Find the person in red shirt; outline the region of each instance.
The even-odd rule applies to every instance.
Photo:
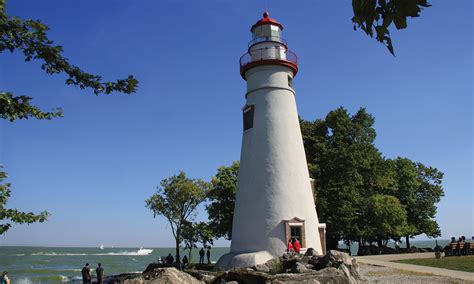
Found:
[[[288,240],[287,248],[287,252],[292,252],[294,250],[291,239]]]
[[[295,241],[293,243],[293,247],[295,252],[299,254],[301,249],[301,245],[297,239],[295,239]]]

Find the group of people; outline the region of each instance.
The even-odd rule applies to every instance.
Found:
[[[83,282],[84,284],[88,284],[92,283],[92,279],[91,268],[89,267],[89,263],[86,263],[85,267],[82,268],[82,276]],[[102,263],[98,263],[98,267],[96,269],[97,283],[98,283],[102,284],[104,280],[104,269],[101,264]]]
[[[298,239],[289,239],[288,241],[287,248],[287,252],[294,252],[298,254],[299,254],[301,249],[301,245]]]
[[[207,252],[204,251],[204,246],[199,252],[200,258],[199,264],[200,262],[200,264],[204,264],[204,258],[205,254],[207,257],[207,261],[209,265],[211,262],[210,257],[211,255],[210,248],[207,249]]]
[[[457,256],[474,254],[474,250],[473,252],[471,248],[471,243],[467,241],[465,236],[460,236],[457,241],[455,237],[451,237],[451,240],[449,244],[444,248],[445,254],[445,256],[451,256],[455,255]]]
[[[158,257],[157,263],[162,264],[172,265],[179,269],[183,269],[187,267],[189,264],[189,260],[187,255],[183,256],[182,260],[181,262],[177,256],[176,261],[174,257],[169,252],[168,256],[161,258],[163,257]],[[204,259],[205,256],[207,256],[207,263],[210,264],[211,262],[211,255],[210,248],[208,248],[206,253],[203,246],[199,252],[200,259],[199,262],[200,264],[204,264],[205,260]]]

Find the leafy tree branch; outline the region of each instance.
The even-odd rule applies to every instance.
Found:
[[[374,37],[374,29],[375,31],[375,37],[377,41],[384,44],[392,55],[395,55],[393,46],[389,31],[389,27],[395,25],[397,30],[404,29],[407,27],[407,17],[419,17],[423,8],[427,8],[431,6],[427,0],[352,0],[352,4],[354,15],[352,21],[354,24],[354,29],[356,31],[358,27],[371,37]]]
[[[11,192],[10,188],[11,184],[7,183],[1,183],[7,178],[7,174],[2,170],[3,166],[0,165],[0,235],[4,234],[12,225],[12,223],[21,224],[29,224],[37,222],[45,222],[49,216],[48,212],[44,211],[38,214],[34,214],[33,212],[22,212],[16,209],[9,209],[5,208],[8,200],[10,198]]]
[[[113,92],[119,92],[129,94],[136,92],[138,85],[138,81],[131,75],[123,79],[119,79],[114,82],[103,81],[101,76],[88,73],[82,70],[77,66],[71,64],[67,58],[63,57],[63,47],[55,44],[47,35],[48,27],[40,21],[30,19],[24,20],[18,17],[12,17],[6,14],[6,0],[0,0],[0,53],[7,51],[13,52],[18,51],[23,53],[26,63],[34,59],[42,62],[41,68],[49,75],[63,73],[67,75],[66,84],[76,86],[82,89],[90,89],[97,95],[102,94],[109,94]],[[50,119],[54,117],[62,116],[62,111],[58,110],[51,112],[44,112],[28,103],[31,99],[30,97],[22,96],[15,97],[10,93],[3,91],[0,97],[0,117],[12,121],[32,117],[39,119]]]

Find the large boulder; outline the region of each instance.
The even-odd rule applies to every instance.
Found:
[[[298,262],[292,267],[291,272],[294,273],[303,273],[307,271],[309,269],[302,263]]]
[[[330,283],[335,284],[349,283],[353,284],[362,283],[363,281],[358,271],[358,265],[355,259],[342,252],[332,250],[323,256],[302,256],[294,254],[286,254],[278,258],[274,258],[262,264],[254,264],[252,267],[240,268],[223,271],[186,270],[187,274],[174,268],[164,268],[150,265],[143,274],[130,275],[132,274],[115,276],[115,282],[105,282],[108,283],[144,284],[169,283],[227,283],[233,281],[238,283],[255,284],[265,283],[278,284],[285,283],[289,284],[304,283],[310,284],[323,283]]]
[[[189,274],[178,270],[175,268],[158,268],[143,274],[143,278],[148,281],[143,283],[156,284],[182,283],[198,284],[205,283],[202,281],[200,281]]]
[[[307,257],[311,257],[319,255],[317,251],[316,250],[312,248],[308,248],[305,253],[304,256]]]

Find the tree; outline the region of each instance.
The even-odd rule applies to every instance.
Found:
[[[416,163],[418,174],[418,179],[420,184],[416,191],[416,200],[415,205],[408,210],[408,222],[415,227],[415,231],[409,235],[406,236],[407,246],[409,246],[409,238],[423,233],[430,237],[437,237],[441,235],[439,226],[434,219],[437,211],[437,207],[436,204],[439,203],[444,194],[442,186],[442,179],[444,174],[435,168],[426,166],[421,163]]]
[[[313,122],[302,121],[302,128],[303,138],[310,175],[315,179],[317,187],[316,206],[319,216],[327,225],[327,239],[329,248],[336,248],[340,239],[348,241],[360,241],[368,229],[365,214],[366,210],[366,198],[385,189],[392,187],[394,182],[381,154],[375,146],[374,142],[376,135],[373,125],[376,120],[362,108],[352,116],[342,107],[330,112],[323,121],[319,119]]]
[[[207,224],[204,222],[195,223],[189,222],[185,222],[182,233],[182,239],[184,246],[188,251],[188,257],[190,264],[192,261],[192,249],[197,248],[197,244],[200,243],[205,247],[208,244],[213,244],[213,235]]]
[[[6,51],[12,52],[17,51],[22,52],[27,62],[33,59],[40,60],[42,64],[41,68],[48,74],[58,74],[63,73],[67,75],[66,84],[76,86],[82,89],[91,89],[97,95],[102,93],[109,94],[113,92],[134,93],[138,85],[138,81],[130,74],[126,79],[120,79],[115,82],[103,82],[102,77],[84,72],[78,67],[69,63],[68,59],[63,57],[63,47],[55,44],[47,35],[49,28],[38,20],[29,19],[25,20],[7,15],[6,10],[6,0],[0,0],[0,53]],[[32,98],[28,96],[15,96],[10,92],[0,90],[0,118],[12,121],[19,119],[26,119],[30,117],[38,119],[50,119],[56,117],[61,117],[63,114],[62,110],[58,108],[48,112],[43,111],[37,107],[30,104]]]
[[[354,15],[352,21],[354,24],[354,30],[361,29],[368,35],[373,38],[375,28],[376,40],[379,42],[384,44],[392,55],[395,55],[393,46],[389,31],[389,27],[395,25],[397,30],[404,29],[407,27],[407,17],[418,17],[423,8],[431,7],[427,0],[352,0],[352,4]]]
[[[440,230],[435,218],[437,208],[436,205],[444,194],[441,184],[442,183],[443,173],[435,168],[427,167],[421,163],[416,163],[406,158],[399,158],[393,161],[396,167],[397,189],[395,195],[405,207],[407,211],[407,220],[409,227],[405,235],[407,247],[410,248],[410,238],[420,234],[425,234],[429,237],[436,237],[440,235]]]
[[[379,247],[382,247],[383,240],[388,240],[392,238],[398,238],[398,237],[406,234],[408,228],[407,219],[407,214],[405,208],[395,196],[376,194],[371,196],[367,200],[367,214],[368,228],[370,228],[367,232],[367,237],[375,237]]]
[[[218,170],[216,176],[212,178],[211,184],[211,188],[207,196],[209,203],[206,207],[209,217],[209,227],[216,238],[223,237],[230,240],[232,236],[232,226],[235,201],[235,196],[237,188],[237,180],[240,163],[234,161],[230,167],[221,166]]]
[[[153,211],[155,217],[161,215],[167,219],[171,227],[173,235],[175,239],[176,249],[176,258],[180,260],[179,247],[183,239],[183,229],[193,220],[196,208],[200,203],[204,201],[209,187],[209,184],[199,179],[188,179],[182,170],[179,174],[162,180],[156,193],[146,200],[146,207]]]
[[[385,159],[374,144],[376,133],[373,127],[375,119],[362,108],[352,116],[342,107],[329,113],[324,120],[308,121],[301,121],[301,126],[306,154],[310,174],[316,181],[317,186],[315,199],[320,219],[327,223],[328,243],[328,248],[335,248],[341,238],[347,242],[356,241],[360,243],[376,241],[381,245],[385,238],[399,238],[406,235],[408,247],[410,237],[424,233],[430,236],[439,236],[439,227],[434,219],[436,212],[436,206],[443,194],[441,183],[443,174],[436,169],[406,159],[398,158],[394,160]],[[369,206],[372,202],[381,200],[390,201],[392,196],[397,199],[406,212],[406,220],[403,229],[392,230],[391,234],[380,234],[374,237],[373,232],[379,232],[380,228],[373,223],[374,208]],[[392,201],[393,210],[397,211],[397,205]],[[372,200],[373,196],[379,196],[377,200]],[[402,235],[395,235],[403,231]]]
[[[11,184],[7,183],[1,183],[7,178],[7,174],[2,170],[3,166],[0,165],[0,222],[0,235],[4,234],[13,225],[10,223],[23,224],[29,224],[37,222],[45,222],[49,216],[48,212],[44,211],[38,214],[22,212],[16,209],[6,209],[6,204],[11,194],[10,188]]]

